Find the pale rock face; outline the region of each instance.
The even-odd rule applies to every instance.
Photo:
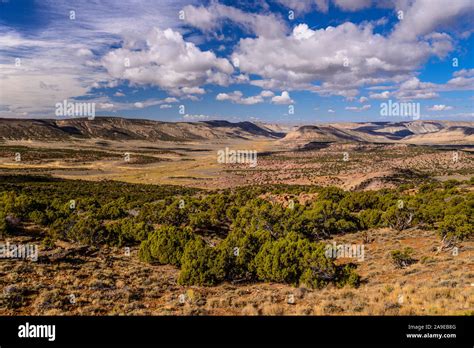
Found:
[[[340,141],[338,142],[357,141],[392,142],[438,144],[474,144],[474,138],[473,132],[474,126],[474,122],[427,121],[417,120],[418,121],[393,123],[349,123],[334,124],[322,126],[304,126],[288,133],[280,142],[289,144],[293,143],[297,144],[311,142]]]

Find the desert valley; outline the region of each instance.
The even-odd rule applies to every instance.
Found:
[[[37,245],[36,261],[8,257],[0,262],[1,314],[75,314],[246,315],[366,315],[471,314],[474,307],[473,223],[474,129],[473,122],[423,121],[324,124],[295,126],[244,122],[211,121],[178,123],[107,117],[91,119],[41,120],[0,119],[0,157],[2,238],[12,245]],[[256,151],[255,163],[218,160],[218,151]],[[359,246],[357,254],[333,254],[340,257],[320,259],[320,249],[328,245]]]

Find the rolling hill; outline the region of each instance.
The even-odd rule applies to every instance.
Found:
[[[413,144],[439,144],[474,145],[474,122],[429,121],[419,121],[403,122],[344,123],[304,126],[288,133],[280,142],[284,144],[300,146],[312,142],[397,142]]]
[[[429,144],[474,145],[474,122],[430,121],[421,120],[406,122],[335,123],[331,124],[304,125],[300,127],[282,126],[271,124],[244,122],[232,123],[228,121],[219,120],[195,122],[168,122],[140,119],[129,119],[117,117],[98,117],[93,120],[89,120],[85,118],[69,119],[0,119],[0,139],[13,140],[68,141],[78,139],[92,139],[125,141],[130,140],[157,141],[197,141],[228,139],[274,139],[283,145],[299,147],[309,143],[346,142],[355,142]]]
[[[182,122],[163,122],[150,120],[130,119],[115,117],[98,117],[93,120],[83,118],[59,120],[55,119],[0,119],[0,139],[9,140],[27,140],[60,141],[79,139],[88,139],[119,140],[123,141],[130,140],[165,141],[199,141],[215,139],[236,139],[265,138],[281,138],[284,134],[260,127],[250,122],[243,122],[233,123],[226,121]]]

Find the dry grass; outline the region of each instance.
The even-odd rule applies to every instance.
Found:
[[[363,284],[358,288],[338,288],[331,286],[318,290],[291,287],[287,285],[265,283],[236,285],[225,283],[215,287],[183,287],[176,284],[178,270],[170,266],[151,266],[138,261],[136,248],[132,250],[131,256],[125,256],[122,249],[106,248],[100,249],[91,255],[78,257],[51,264],[5,259],[0,261],[0,315],[231,315],[433,315],[472,314],[474,306],[474,268],[472,261],[474,242],[462,242],[458,256],[453,256],[450,251],[435,252],[440,240],[434,232],[414,230],[398,232],[388,229],[370,231],[374,241],[365,246],[365,261],[359,262],[358,272],[363,276]],[[388,256],[389,251],[403,246],[413,246],[417,260],[425,259],[403,269],[396,269]],[[364,236],[361,232],[338,237],[336,243],[361,243]],[[26,242],[29,237],[17,237],[16,242]]]

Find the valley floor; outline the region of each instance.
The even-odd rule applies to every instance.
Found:
[[[402,183],[415,181],[420,182],[429,177],[434,177],[442,181],[452,179],[465,180],[474,175],[474,155],[471,146],[450,146],[438,147],[401,144],[339,143],[317,143],[298,148],[278,140],[227,140],[204,143],[191,143],[129,141],[125,142],[111,141],[101,142],[90,140],[67,142],[8,141],[0,146],[0,173],[49,174],[59,178],[97,181],[106,179],[133,183],[156,184],[170,184],[208,189],[225,188],[256,184],[287,184],[337,186],[347,190],[366,189],[394,188]],[[252,167],[248,164],[217,163],[217,152],[225,149],[257,151],[257,167]],[[15,160],[15,154],[20,154],[20,161]]]

